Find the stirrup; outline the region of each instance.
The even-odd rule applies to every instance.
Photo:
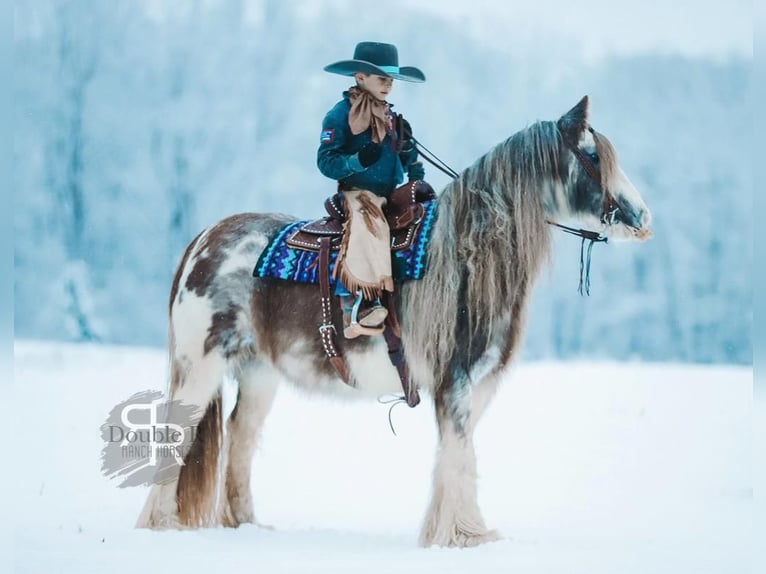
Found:
[[[363,299],[362,290],[358,291],[352,308],[350,325],[358,324],[364,327],[377,329],[382,326],[388,315],[388,311],[378,300],[369,308],[362,310],[362,314],[360,317],[360,310]]]
[[[346,339],[353,339],[362,336],[373,336],[382,335],[384,331],[384,326],[374,328],[362,326],[358,323],[353,323],[344,328],[343,334]]]
[[[363,299],[362,290],[358,291],[350,313],[350,324],[344,327],[344,338],[351,339],[361,336],[374,336],[382,334],[385,328],[383,324],[388,314],[387,309],[381,305],[373,306],[360,320],[359,313]]]

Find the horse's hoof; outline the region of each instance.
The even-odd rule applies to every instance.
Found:
[[[454,546],[461,547],[475,547],[487,543],[495,542],[501,540],[502,537],[497,530],[492,530],[482,534],[465,534],[459,542],[459,543]]]
[[[135,528],[140,529],[147,529],[160,531],[169,530],[190,530],[193,528],[183,523],[175,516],[168,517],[161,517],[163,518],[152,517],[148,520],[140,520],[136,523]]]
[[[456,529],[449,536],[442,539],[436,538],[432,540],[425,540],[421,539],[421,545],[424,547],[436,546],[458,548],[472,548],[487,543],[498,541],[503,538],[497,530],[491,530],[480,533],[471,533]]]

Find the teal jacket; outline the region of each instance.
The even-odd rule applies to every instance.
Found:
[[[405,168],[417,161],[417,152],[414,148],[397,153],[397,142],[395,133],[388,133],[382,143],[383,151],[379,161],[366,168],[359,163],[358,152],[364,145],[372,141],[372,133],[371,129],[356,135],[351,134],[348,119],[351,106],[348,92],[343,92],[343,98],[326,115],[323,121],[317,157],[317,165],[322,174],[337,181],[343,186],[360,188],[371,191],[377,195],[386,197],[404,181]]]

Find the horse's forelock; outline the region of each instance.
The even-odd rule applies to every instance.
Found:
[[[610,191],[614,191],[617,176],[619,172],[617,153],[613,145],[606,136],[594,130],[593,135],[600,166],[601,174],[601,184],[603,188]]]

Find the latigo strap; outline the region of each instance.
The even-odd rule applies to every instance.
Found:
[[[326,354],[331,364],[335,369],[342,380],[347,384],[354,386],[350,380],[349,371],[345,358],[339,352],[335,340],[336,330],[332,320],[332,300],[329,275],[330,247],[330,237],[321,237],[320,242],[320,257],[319,262],[321,309],[322,307],[322,323],[319,328],[322,344]]]

